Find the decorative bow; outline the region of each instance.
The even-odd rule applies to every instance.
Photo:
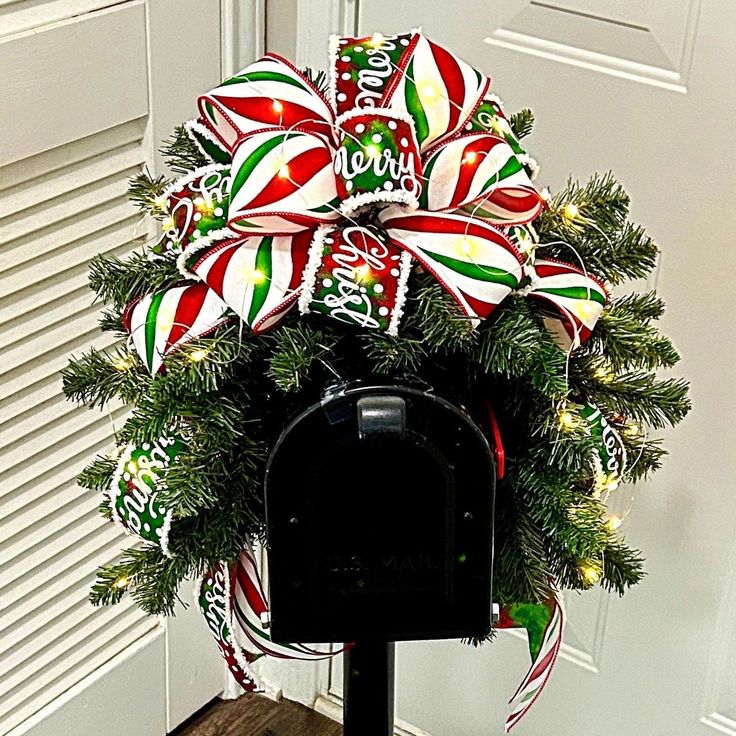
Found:
[[[140,299],[126,310],[124,321],[142,358],[155,375],[168,352],[212,330],[233,312],[257,332],[274,327],[296,303],[301,312],[320,312],[352,324],[397,333],[411,268],[416,262],[433,275],[476,326],[514,289],[549,307],[575,346],[588,336],[606,301],[606,292],[596,280],[568,263],[539,260],[519,249],[514,232],[536,217],[545,204],[530,180],[535,164],[524,152],[505,117],[498,99],[487,92],[491,80],[418,32],[399,35],[331,39],[330,88],[327,97],[286,59],[269,54],[199,99],[199,118],[187,124],[189,133],[212,163],[174,182],[163,196],[165,236],[155,253],[176,259],[189,282]],[[375,225],[359,224],[354,215],[375,207]]]

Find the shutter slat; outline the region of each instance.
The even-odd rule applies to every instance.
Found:
[[[115,150],[84,158],[66,166],[62,169],[54,172],[42,172],[38,177],[29,179],[17,184],[13,191],[13,197],[0,202],[0,218],[11,217],[30,209],[34,211],[56,199],[72,196],[77,189],[85,189],[92,183],[108,179],[116,173],[133,169],[146,161],[138,141],[131,141]]]
[[[87,263],[97,253],[109,251],[131,241],[137,236],[136,227],[140,220],[127,203],[123,204],[116,201],[106,205],[102,204],[90,210],[87,216],[78,221],[44,234],[42,239],[36,237],[20,238],[5,247],[0,255],[0,276],[3,295],[17,295],[14,300],[28,296],[27,290],[32,287],[41,288],[47,287],[46,279],[56,277],[72,267]]]
[[[99,562],[103,560],[107,563],[115,561],[120,553],[121,539],[119,535],[114,535],[91,549],[86,557],[76,561],[72,567],[59,571],[49,579],[44,587],[30,590],[25,596],[14,599],[14,605],[4,608],[0,607],[0,635],[4,638],[5,634],[23,636],[29,625],[34,620],[44,621],[46,616],[54,616],[54,610],[60,610],[71,602],[89,595],[89,586],[94,579]]]
[[[76,564],[93,549],[115,537],[120,537],[120,531],[111,524],[101,520],[95,509],[90,509],[82,516],[78,517],[77,521],[71,528],[67,528],[43,541],[45,543],[28,548],[26,556],[14,560],[0,566],[0,593],[4,596],[20,596],[39,586],[43,587],[46,581],[55,574]],[[53,548],[53,556],[49,557],[49,552]]]
[[[66,440],[47,447],[39,446],[39,443],[30,443],[27,449],[29,456],[13,458],[12,451],[0,450],[0,462],[12,463],[5,472],[0,473],[0,485],[12,488],[18,488],[32,481],[40,475],[64,466],[68,466],[69,448],[87,453],[90,448],[96,447],[110,437],[113,424],[124,414],[126,408],[120,408],[110,415],[103,414],[89,425],[69,435]]]
[[[65,425],[77,428],[93,423],[98,415],[97,411],[80,412],[78,406],[60,396],[56,396],[50,400],[39,405],[17,418],[13,424],[15,429],[4,425],[0,426],[0,447],[7,446],[13,443],[18,443],[31,437],[37,437],[38,441],[48,432],[58,434],[55,430],[56,425],[60,426],[68,421],[72,423]],[[113,399],[108,406],[111,412],[119,408],[120,403]]]
[[[97,181],[78,188],[38,206],[7,217],[0,224],[0,242],[27,236],[32,233],[42,233],[37,237],[42,238],[50,220],[58,222],[63,220],[76,217],[111,201],[125,197],[128,189],[128,180],[139,168],[132,166],[128,169],[112,174]]]
[[[122,147],[131,142],[140,142],[145,132],[146,117],[129,121],[59,147],[51,149],[33,157],[6,165],[2,170],[3,176],[0,182],[0,195],[5,190],[14,190],[18,185],[92,157]]]
[[[53,377],[56,384],[56,394],[61,390],[61,380],[58,372],[66,366],[70,355],[82,353],[93,347],[99,350],[103,350],[110,347],[116,343],[119,339],[110,333],[100,334],[99,328],[93,319],[91,325],[88,320],[88,329],[83,333],[78,333],[67,342],[59,345],[58,349],[32,357],[30,361],[25,361],[22,367],[14,367],[6,373],[0,384],[0,399],[4,399],[13,395],[17,390],[28,387],[39,381]],[[0,366],[0,377],[3,373],[2,366]]]

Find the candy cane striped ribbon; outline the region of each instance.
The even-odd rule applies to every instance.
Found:
[[[425,185],[419,201],[420,207],[434,211],[445,211],[463,208],[472,216],[480,217],[497,224],[517,224],[531,221],[538,215],[543,205],[543,200],[532,184],[518,157],[507,142],[499,137],[485,133],[462,134],[427,151],[424,166]]]
[[[428,271],[434,275],[476,325],[492,311],[521,281],[523,260],[517,249],[505,235],[492,226],[481,221],[473,221],[464,215],[418,211],[408,214],[401,207],[390,207],[380,213],[379,218],[392,243],[411,253]]]
[[[601,283],[591,275],[572,265],[561,261],[540,259],[535,261],[533,269],[534,275],[532,287],[529,292],[530,297],[553,305],[556,316],[561,317],[562,324],[572,343],[573,348],[577,347],[589,337],[607,301],[607,292]]]
[[[160,371],[165,357],[192,340],[210,333],[227,319],[228,306],[217,295],[203,283],[173,287],[155,292],[130,303],[122,316],[123,325],[131,335],[136,350],[153,376]]]
[[[552,608],[552,612],[543,634],[541,644],[527,673],[509,702],[512,708],[504,726],[507,734],[527,713],[541,693],[549,678],[556,662],[561,645],[565,619],[563,606],[558,594],[555,590],[549,604]]]
[[[249,134],[240,139],[233,156],[231,193],[228,220],[229,226],[244,233],[265,232],[269,234],[283,234],[312,228],[339,219],[337,187],[333,163],[334,151],[321,137],[305,131],[272,128]]]
[[[256,236],[224,241],[203,250],[189,269],[227,303],[255,333],[264,331],[276,325],[295,303],[302,287],[302,275],[307,262],[308,252],[314,233],[309,230],[289,236]]]
[[[207,127],[228,151],[232,151],[241,135],[269,126],[279,126],[290,128],[296,125],[332,141],[334,113],[329,103],[314,85],[286,59],[274,54],[268,54],[198,99],[200,123]]]
[[[257,678],[250,665],[262,654],[279,658],[314,661],[334,656],[344,650],[305,644],[284,644],[273,642],[269,630],[269,606],[252,546],[248,542],[244,546],[236,562],[231,566],[221,562],[205,572],[197,592],[198,603],[207,624],[232,674],[246,691],[258,690]]]

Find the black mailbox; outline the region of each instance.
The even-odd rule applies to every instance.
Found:
[[[333,390],[294,419],[282,433],[269,459],[265,487],[269,550],[269,577],[271,608],[271,635],[275,641],[338,642],[372,639],[392,640],[447,638],[488,635],[491,625],[491,584],[495,466],[489,445],[482,431],[460,407],[430,392],[404,386],[352,386]]]

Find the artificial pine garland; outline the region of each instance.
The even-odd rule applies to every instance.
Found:
[[[132,406],[132,415],[117,432],[117,451],[97,457],[78,477],[82,487],[107,492],[100,509],[105,516],[120,519],[115,490],[131,456],[119,457],[128,446],[145,447],[144,460],[166,436],[181,451],[149,484],[168,519],[166,546],[149,542],[129,548],[118,563],[102,568],[90,595],[94,604],[114,604],[128,593],[149,614],[171,614],[182,579],[202,575],[222,562],[238,559],[244,540],[264,537],[262,486],[266,459],[286,420],[300,408],[315,401],[328,383],[380,378],[401,383],[423,384],[470,407],[490,398],[499,417],[508,467],[498,489],[494,597],[502,604],[536,603],[549,599],[551,578],[562,588],[582,590],[598,585],[621,594],[642,578],[642,556],[624,543],[618,518],[610,514],[605,501],[621,480],[633,483],[659,468],[666,450],[648,432],[678,423],[690,409],[685,380],[659,377],[657,370],[674,366],[680,356],[655,325],[665,305],[653,292],[635,294],[623,289],[607,301],[589,337],[571,350],[549,328],[557,313],[524,297],[525,282],[477,325],[427,269],[411,269],[398,334],[362,329],[317,313],[302,315],[292,308],[273,329],[256,333],[236,318],[160,357],[163,368],[152,373],[130,345],[125,313],[130,304],[155,292],[182,288],[182,257],[159,246],[145,247],[127,257],[97,256],[91,264],[90,284],[107,307],[100,326],[120,336],[119,346],[105,353],[94,350],[72,360],[63,373],[66,396],[97,408],[116,398]],[[610,288],[647,276],[656,264],[657,247],[641,227],[628,222],[629,196],[609,173],[581,184],[573,180],[546,200],[532,226],[521,227],[514,237],[523,256],[583,264]],[[179,178],[206,166],[222,166],[223,151],[194,124],[177,128],[162,151]],[[141,210],[170,230],[167,196],[176,182],[143,171],[131,180],[130,197]],[[524,110],[509,117],[506,139],[530,173],[533,167],[518,143],[532,131],[533,113]],[[623,478],[600,467],[602,435],[612,429],[627,460]],[[503,113],[494,107],[495,133]],[[363,209],[358,220],[374,225]],[[205,216],[228,218],[216,209]],[[325,87],[324,76],[312,80]]]

